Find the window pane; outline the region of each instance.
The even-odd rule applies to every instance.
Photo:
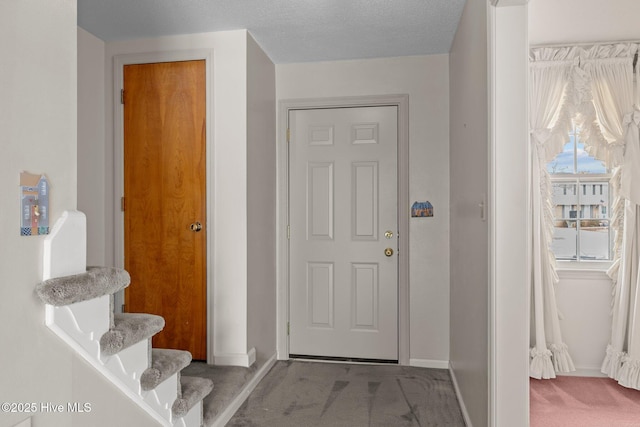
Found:
[[[580,218],[591,219],[608,219],[609,206],[609,183],[602,181],[581,181],[581,186],[585,186],[588,190],[585,195],[581,195],[580,200],[582,211],[585,214]]]
[[[610,260],[612,242],[610,224],[609,183],[604,179],[609,173],[603,162],[595,159],[586,152],[585,145],[579,138],[579,129],[574,129],[562,151],[546,166],[552,180],[552,199],[554,222],[554,231],[551,249],[558,260]]]
[[[556,220],[554,229],[553,240],[551,244],[551,249],[558,260],[577,260],[577,226],[576,221],[566,220]]]
[[[603,174],[608,173],[605,166],[603,161],[597,160],[586,152],[585,149],[584,143],[578,141],[576,154],[577,164],[577,173]],[[590,191],[587,192],[589,195]]]
[[[574,164],[574,155],[575,135],[570,135],[570,141],[563,146],[563,151],[556,156],[552,161],[547,164],[547,169],[550,174],[571,174],[575,173]]]
[[[577,218],[577,212],[578,196],[576,192],[576,184],[572,183],[554,182],[553,185],[552,200],[552,204],[554,207],[554,218],[558,219],[567,218]]]
[[[586,260],[610,260],[610,243],[609,220],[589,219],[580,221],[580,258]]]

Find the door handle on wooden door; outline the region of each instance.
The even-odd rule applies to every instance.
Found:
[[[196,232],[197,232],[201,231],[202,227],[202,224],[199,222],[195,222],[190,225],[190,227],[191,231]]]

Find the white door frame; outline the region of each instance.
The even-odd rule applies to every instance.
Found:
[[[531,253],[530,165],[528,107],[529,64],[528,59],[528,0],[491,0],[492,7],[488,5],[489,129],[489,164],[490,178],[489,201],[489,394],[489,426],[493,427],[529,425],[529,325]],[[529,218],[524,228],[522,218]]]
[[[207,215],[205,228],[207,253],[206,257],[207,273],[206,283],[207,295],[207,363],[214,364],[214,352],[213,345],[214,341],[213,312],[213,273],[212,269],[214,244],[213,239],[214,222],[213,209],[214,191],[213,150],[213,50],[201,49],[203,50],[191,50],[126,54],[114,56],[113,87],[114,151],[114,247],[115,263],[117,267],[124,268],[124,214],[121,210],[121,198],[124,193],[124,107],[120,100],[125,65],[138,64],[200,60],[205,60],[206,86],[206,142],[206,203]],[[124,301],[124,290],[115,295],[115,312],[121,312]]]
[[[399,231],[398,254],[398,357],[400,365],[409,365],[409,320],[409,184],[409,97],[405,94],[392,94],[392,95],[280,100],[278,108],[277,171],[277,222],[276,229],[277,237],[276,248],[277,278],[277,356],[279,360],[289,359],[288,325],[289,319],[289,261],[288,218],[289,207],[288,180],[288,158],[287,135],[289,111],[303,109],[358,107],[389,106],[398,106],[398,223]]]

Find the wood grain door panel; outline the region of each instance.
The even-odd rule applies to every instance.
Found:
[[[144,312],[164,316],[166,324],[165,329],[153,338],[153,347],[189,350],[196,360],[206,360],[206,164],[205,149],[206,79],[204,60],[179,62],[129,65],[124,67],[124,125],[125,267],[133,279],[125,294],[125,306],[127,312]],[[198,232],[191,231],[190,225],[199,221],[204,228]]]

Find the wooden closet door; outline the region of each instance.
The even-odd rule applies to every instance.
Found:
[[[129,65],[124,67],[124,181],[125,267],[132,279],[125,293],[125,311],[130,312],[144,312],[163,316],[166,322],[165,329],[153,338],[153,347],[189,350],[196,360],[206,360],[206,158],[205,154],[206,142],[206,84],[205,61],[194,61]]]

